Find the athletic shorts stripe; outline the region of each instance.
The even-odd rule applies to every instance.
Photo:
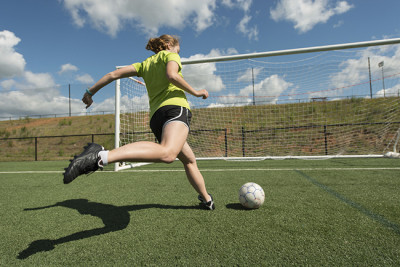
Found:
[[[162,107],[155,112],[151,119],[150,124],[151,129],[154,134],[159,142],[161,142],[162,134],[164,127],[168,124],[175,121],[183,123],[187,126],[190,131],[190,123],[192,115],[189,109],[180,106],[170,105]]]

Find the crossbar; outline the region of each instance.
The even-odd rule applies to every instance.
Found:
[[[396,44],[400,43],[400,38],[395,38],[393,39],[388,39],[380,40],[341,44],[321,46],[302,48],[264,52],[244,54],[228,56],[214,57],[200,59],[186,60],[182,60],[182,65],[186,65],[193,64],[215,62],[226,61],[246,59],[254,58],[267,57],[277,56],[298,54],[316,52],[320,52],[334,50],[338,50],[356,48],[375,46],[384,45]]]

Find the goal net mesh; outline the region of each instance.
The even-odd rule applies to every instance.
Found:
[[[352,49],[272,57],[192,64],[189,60],[201,58],[200,54],[188,59],[182,58],[184,79],[196,89],[207,89],[211,96],[205,100],[187,95],[193,115],[188,142],[198,158],[263,158],[359,156],[373,156],[382,155],[388,152],[398,152],[397,141],[400,124],[400,45],[388,45],[357,49]],[[146,89],[143,81],[130,78],[120,80],[120,145],[142,140],[156,141],[149,128],[149,109]]]

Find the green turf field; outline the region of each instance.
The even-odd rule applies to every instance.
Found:
[[[331,159],[327,160],[270,160],[254,162],[209,161],[199,162],[209,191],[214,197],[217,209],[213,211],[203,210],[199,208],[196,194],[187,181],[179,161],[170,165],[154,164],[116,173],[108,170],[81,177],[68,185],[62,184],[62,171],[68,162],[48,162],[0,163],[0,240],[0,266],[145,266],[269,266],[273,265],[318,266],[400,266],[400,161],[393,159]],[[251,181],[260,184],[264,189],[266,196],[265,204],[259,210],[244,210],[238,203],[237,192],[241,185]]]

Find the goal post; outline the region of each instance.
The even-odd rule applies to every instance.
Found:
[[[196,56],[186,59],[182,57],[183,73],[185,79],[196,89],[206,88],[211,95],[206,101],[187,95],[193,114],[191,130],[187,139],[198,159],[221,159],[246,160],[302,158],[363,157],[381,157],[389,152],[399,153],[398,140],[400,124],[400,48],[399,39],[393,39],[276,51],[250,54],[214,57]],[[156,141],[149,128],[149,109],[147,93],[144,82],[138,78],[127,78],[116,81],[115,147],[141,140]],[[131,167],[130,163],[121,163],[115,165],[115,170]]]
[[[120,108],[120,97],[121,93],[120,88],[121,80],[119,79],[115,81],[115,130],[114,147],[116,148],[120,147],[120,113],[121,115]],[[121,170],[123,166],[121,165],[124,163],[115,163],[114,168],[115,171]]]
[[[145,140],[150,141],[155,141],[149,136],[152,136],[149,127],[149,107],[145,84],[139,80],[132,77],[116,80],[115,85],[115,148],[137,141],[141,141]],[[114,170],[117,171],[143,165],[148,163],[115,162]],[[121,91],[121,80],[122,82],[122,94]]]

